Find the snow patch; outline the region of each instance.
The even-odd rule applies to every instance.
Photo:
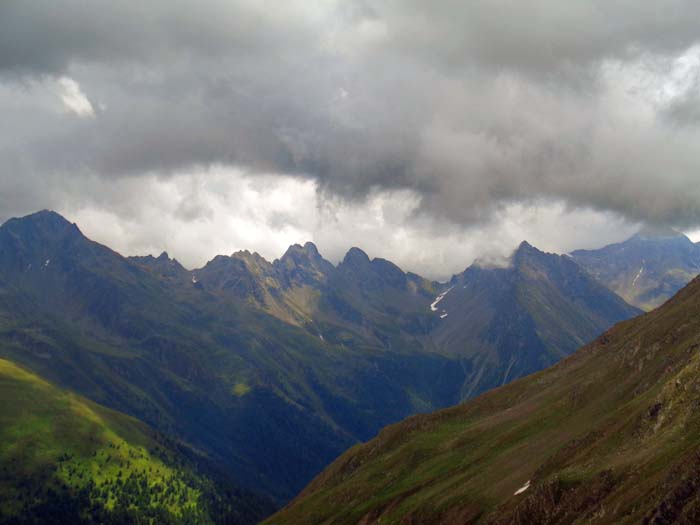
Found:
[[[431,312],[432,311],[436,311],[438,310],[437,305],[447,294],[453,287],[450,287],[450,288],[443,292],[435,298],[434,302],[430,305]]]
[[[192,275],[192,283],[195,284],[198,282],[195,275]]]
[[[446,313],[441,314],[440,317],[442,319],[448,316],[448,313],[444,312]]]
[[[642,263],[642,266],[641,266],[639,271],[632,282],[632,287],[634,287],[637,281],[641,275],[644,269],[644,263]]]
[[[50,259],[47,259],[44,264],[44,267],[47,267],[50,263]]]
[[[528,480],[525,485],[524,485],[520,488],[514,492],[514,495],[518,495],[524,492],[529,489],[531,482],[531,480]]]

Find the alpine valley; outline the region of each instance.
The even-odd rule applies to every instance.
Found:
[[[679,479],[692,484],[692,424],[696,281],[660,309],[637,318],[691,280],[698,271],[698,248],[684,236],[639,234],[621,245],[567,255],[546,254],[523,241],[503,267],[475,263],[446,283],[431,281],[352,247],[336,266],[322,257],[313,244],[293,245],[273,263],[246,251],[217,256],[200,269],[188,270],[167,255],[127,258],[85,237],[76,226],[52,211],[9,220],[0,227],[0,426],[0,523],[146,523],[256,523],[304,491],[269,523],[309,523],[556,522],[590,500],[593,510],[620,519],[666,512],[663,501],[684,490]],[[635,485],[644,504],[628,506]],[[674,471],[659,466],[660,457],[673,459]],[[523,497],[510,496],[530,479]],[[634,456],[650,451],[643,463]]]
[[[563,523],[642,524],[699,523],[700,515],[700,278],[695,279],[657,310],[619,324],[556,365],[482,395],[462,405],[427,415],[418,415],[383,430],[371,442],[353,447],[316,478],[290,505],[267,522],[277,524],[430,524],[556,524]]]

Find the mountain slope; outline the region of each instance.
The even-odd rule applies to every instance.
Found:
[[[162,523],[250,523],[263,516],[272,508],[270,503],[209,477],[193,463],[194,454],[165,441],[140,422],[56,387],[9,361],[0,359],[0,484],[0,524],[96,523],[148,523],[150,519]]]
[[[667,300],[700,272],[700,246],[694,244],[683,234],[670,230],[645,229],[624,242],[610,245],[597,250],[579,250],[572,252],[571,256],[597,279],[631,304],[646,310],[650,310]]]
[[[502,268],[485,268],[475,264],[451,281],[449,289],[435,299],[432,307],[440,322],[430,336],[437,352],[465,359],[467,374],[462,397],[467,398],[522,376],[552,365],[601,333],[615,323],[641,313],[594,280],[569,257],[543,253],[524,241],[511,257],[509,266]]]
[[[351,449],[315,479],[287,509],[269,519],[267,523],[332,523],[336,524],[447,523],[696,523],[700,517],[700,373],[700,279],[696,279],[670,301],[652,313],[621,323],[559,364],[481,396],[461,406],[428,415],[413,417],[383,430],[376,439]]]

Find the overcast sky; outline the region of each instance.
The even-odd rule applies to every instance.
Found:
[[[691,231],[700,229],[700,6],[696,0],[553,0],[367,1],[151,0],[147,2],[102,0],[2,0],[0,8],[0,220],[51,207],[77,223],[86,234],[128,255],[167,251],[190,267],[199,266],[215,255],[247,248],[274,259],[291,243],[311,240],[334,262],[353,244],[430,277],[442,278],[463,269],[476,257],[497,258],[525,239],[545,250],[561,252],[622,240],[646,222]]]

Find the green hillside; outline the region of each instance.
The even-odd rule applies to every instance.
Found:
[[[558,365],[481,396],[460,406],[429,415],[415,416],[383,430],[376,439],[351,449],[322,473],[288,507],[266,522],[271,524],[478,523],[500,524],[565,523],[697,523],[700,518],[700,323],[700,279],[696,279],[669,302],[653,312],[618,325]]]
[[[60,389],[9,361],[0,358],[0,472],[0,524],[95,523],[186,524],[249,523],[269,511],[270,504],[250,494],[239,491],[214,473],[208,474],[202,458],[165,440],[136,420],[91,402],[75,394]]]

